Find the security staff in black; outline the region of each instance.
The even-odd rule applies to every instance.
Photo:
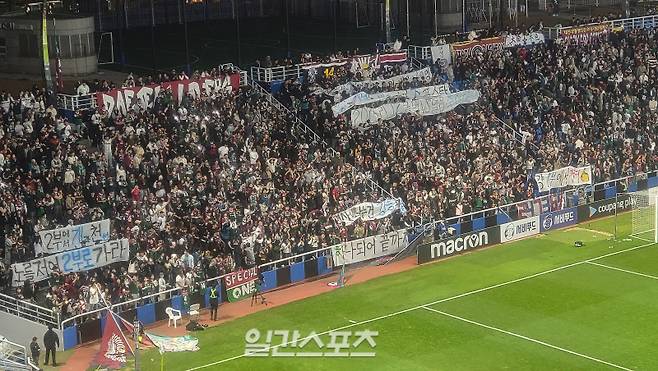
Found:
[[[217,320],[218,298],[218,294],[216,286],[211,286],[210,289],[209,293],[210,311],[211,320],[215,321]]]
[[[49,355],[52,354],[52,365],[56,367],[56,360],[55,356],[56,348],[59,347],[59,339],[57,334],[53,330],[52,325],[48,325],[48,331],[44,334],[44,338],[43,340],[45,348],[46,354],[45,352],[45,357],[44,366],[48,363],[49,359]]]
[[[30,345],[30,349],[32,357],[34,364],[38,366],[39,365],[40,347],[38,343],[37,342],[37,337],[33,337],[31,342]]]

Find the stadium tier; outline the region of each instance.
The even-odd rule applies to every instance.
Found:
[[[593,283],[611,283],[590,270],[603,269],[656,279],[651,270],[618,267],[604,258],[638,253],[657,242],[658,132],[658,37],[655,16],[517,33],[498,33],[420,47],[392,43],[372,54],[338,53],[329,57],[302,56],[300,63],[275,66],[267,59],[248,73],[230,64],[188,75],[182,70],[156,76],[129,75],[121,85],[106,81],[80,82],[74,94],[59,96],[60,107],[52,106],[41,89],[0,95],[0,245],[3,249],[0,313],[4,319],[19,318],[9,329],[19,335],[21,326],[54,327],[65,350],[97,339],[108,352],[133,353],[123,333],[164,320],[175,322],[218,304],[235,305],[251,297],[251,307],[269,303],[267,298],[302,282],[328,280],[353,300],[377,282],[351,287],[361,269],[395,267],[410,260],[423,264],[501,244],[505,245],[417,270],[429,282],[434,274],[448,281],[447,272],[466,281],[435,294],[419,286],[406,305],[388,303],[380,310],[367,303],[351,317],[331,303],[356,304],[334,294],[311,300],[334,310],[357,329],[386,317],[401,322],[378,330],[383,335],[433,316],[463,323],[433,329],[453,333],[453,340],[485,336],[459,327],[465,323],[577,357],[571,361],[517,344],[533,361],[500,363],[512,367],[542,368],[536,357],[550,359],[562,370],[605,365],[627,370],[623,352],[612,353],[612,360],[575,347],[557,334],[544,341],[530,324],[541,309],[526,302],[530,314],[519,313],[519,331],[497,312],[491,325],[475,304],[464,306],[463,318],[453,300],[556,272],[566,276],[553,282],[557,287],[580,279],[561,271],[576,265],[591,284],[568,288],[585,292],[614,293]],[[199,338],[200,356],[194,363],[170,363],[167,369],[206,368],[232,360],[235,346],[220,350],[218,358],[203,349],[217,344],[208,336]],[[495,353],[504,344],[488,339],[482,363],[462,361],[463,369],[477,368],[497,360]],[[564,294],[542,282],[517,293],[534,298],[534,290],[545,290],[568,301]],[[309,321],[299,323],[304,330],[325,330],[306,313],[282,309]],[[506,297],[491,299],[492,310],[519,304]],[[593,314],[556,311],[556,315],[576,322]],[[160,356],[149,354],[144,369],[162,368]],[[395,357],[397,344],[382,342],[383,357]],[[162,348],[167,341],[151,333],[149,343]],[[482,285],[468,281],[467,273],[482,276]],[[399,277],[385,279],[401,294]],[[252,324],[248,319],[235,321],[239,331]],[[655,362],[642,360],[640,366],[656,366]],[[519,250],[537,249],[537,257]],[[560,307],[557,298],[545,309]],[[341,323],[331,320],[331,328],[341,329]],[[293,368],[313,367],[300,361]],[[596,313],[612,306],[598,305]],[[267,321],[267,310],[257,318]],[[408,312],[420,318],[405,319]]]

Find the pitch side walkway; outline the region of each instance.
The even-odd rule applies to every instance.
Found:
[[[259,304],[251,307],[251,300],[245,300],[235,303],[225,303],[219,307],[219,320],[213,322],[208,319],[208,310],[202,310],[200,322],[210,327],[270,308],[283,305],[333,290],[328,283],[336,280],[336,273],[324,278],[269,292],[265,294],[268,301],[268,306]],[[347,273],[347,284],[353,284],[363,282],[379,277],[409,270],[417,266],[415,256],[411,256],[400,261],[380,266],[366,266]],[[80,346],[75,349],[65,364],[56,368],[64,371],[76,371],[88,369],[93,363],[94,358],[99,348],[99,341],[93,343]],[[167,327],[167,321],[161,321],[147,326],[147,331],[161,335],[174,336],[186,335],[185,325],[188,321],[184,316],[183,321],[179,321],[177,328]]]

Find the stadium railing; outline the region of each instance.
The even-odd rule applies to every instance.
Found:
[[[7,370],[39,370],[39,368],[32,364],[31,360],[27,353],[25,346],[15,343],[0,335],[0,369]]]
[[[298,79],[304,76],[305,72],[305,67],[319,64],[316,62],[308,62],[293,65],[269,67],[253,66],[250,69],[250,78],[254,81],[265,83],[269,83],[279,81],[283,81],[289,79]],[[362,54],[364,55],[352,56],[343,58],[344,61],[350,60],[356,57],[372,56],[369,54]],[[408,52],[408,49],[400,49],[394,53]]]
[[[608,24],[613,28],[623,27],[625,30],[634,29],[654,28],[658,27],[658,15],[648,15],[646,16],[618,19],[584,25],[580,25],[560,27],[545,27],[543,31],[546,38],[553,40],[558,39],[564,31],[572,29],[595,25]]]
[[[267,291],[295,284],[310,278],[319,277],[335,272],[332,264],[331,247],[324,247],[312,251],[280,259],[259,265],[259,270],[263,273],[266,282],[262,290]],[[67,318],[60,322],[56,314],[30,303],[24,302],[32,310],[17,310],[19,300],[5,296],[1,297],[10,302],[2,309],[31,320],[54,324],[62,331],[65,349],[100,338],[104,312],[109,309],[106,307],[100,307],[86,313]],[[647,172],[564,191],[565,203],[562,208],[574,207],[591,203],[613,196],[618,192],[626,191],[631,192],[642,188],[658,186],[658,171]],[[186,312],[181,287],[166,290],[111,305],[110,309],[121,314],[130,321],[137,317],[146,325],[166,318],[164,310],[168,305]],[[517,215],[517,206],[537,201],[550,196],[542,195],[541,197],[478,211],[444,220],[425,223],[409,230],[407,237],[409,241],[415,240],[418,236],[434,229],[438,223],[443,223],[447,226],[454,226],[458,235],[478,229],[477,224],[485,224],[484,218],[495,217],[490,224],[497,225],[524,217]],[[221,283],[227,274],[204,280],[195,286],[200,290],[191,292],[189,302],[202,303],[202,307],[208,307],[208,290],[210,286]],[[535,216],[539,212],[531,208],[529,212]],[[294,271],[303,272],[293,279]],[[463,230],[465,225],[469,225],[469,230]]]
[[[74,111],[81,110],[96,108],[97,105],[96,100],[96,93],[92,93],[83,95],[75,95],[63,94],[61,93],[57,95],[58,101],[58,108],[70,111]]]
[[[52,310],[27,301],[21,300],[4,294],[0,294],[0,310],[7,313],[35,322],[47,325],[52,325],[55,327],[59,327],[60,320],[59,313]]]

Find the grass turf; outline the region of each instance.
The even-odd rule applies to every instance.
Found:
[[[379,330],[374,358],[266,358],[240,357],[205,369],[252,370],[363,370],[367,369],[390,370],[485,370],[507,369],[540,370],[594,370],[615,368],[580,355],[587,356],[632,369],[658,369],[658,357],[651,353],[658,343],[654,330],[658,315],[653,309],[658,303],[658,282],[653,279],[588,263],[577,264],[563,269],[429,306],[434,309],[540,341],[581,354],[577,355],[420,308],[389,316],[398,311],[424,305],[442,299],[630,248],[647,244],[637,240],[612,241],[609,236],[614,230],[615,218],[580,224],[577,228],[558,231],[464,255],[441,262],[422,266],[407,272],[383,277],[247,316],[196,334],[201,349],[195,353],[166,353],[165,370],[183,370],[239,356],[244,353],[246,331],[256,327],[261,332],[280,329],[299,330],[303,338],[313,331],[318,333],[346,326],[348,330]],[[649,275],[658,275],[658,250],[652,245],[597,260],[595,263]],[[148,350],[141,355],[141,370],[156,370],[160,369],[160,356],[156,350]],[[618,218],[618,235],[630,234],[630,214]],[[352,326],[350,321],[360,322],[381,316],[388,317]],[[585,247],[573,248],[574,240],[584,240]],[[272,346],[281,343],[281,337],[275,337]],[[370,351],[369,347],[360,346],[358,351]],[[316,347],[304,347],[303,352],[311,351]],[[320,338],[326,343],[330,336],[325,335]]]

